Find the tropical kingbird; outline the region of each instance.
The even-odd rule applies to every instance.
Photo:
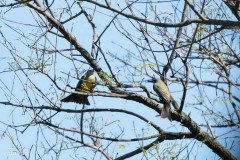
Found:
[[[162,80],[158,79],[157,79],[153,78],[155,79],[149,80],[147,81],[150,82],[154,83],[153,86],[154,91],[155,91],[163,102],[164,104],[164,106],[161,112],[161,118],[168,118],[171,122],[172,120],[170,112],[170,104],[172,100],[171,95],[168,88]]]
[[[94,74],[94,70],[88,70],[85,75],[82,76],[77,85],[75,89],[75,91],[93,91],[94,87],[95,88],[97,80],[95,75]],[[74,102],[76,103],[90,105],[89,101],[88,100],[88,95],[82,95],[73,93],[71,94],[65,98],[60,101],[65,102]]]

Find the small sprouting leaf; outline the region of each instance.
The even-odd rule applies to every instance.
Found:
[[[126,148],[125,145],[118,145],[119,150],[120,149],[122,149]]]

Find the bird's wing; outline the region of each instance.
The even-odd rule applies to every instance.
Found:
[[[170,103],[171,101],[171,96],[169,91],[168,88],[160,88],[160,86],[158,85],[154,85],[153,88],[154,90],[162,100],[166,103]]]
[[[87,78],[86,74],[82,76],[77,85],[75,89],[75,91],[79,90],[80,89],[81,90],[82,89],[82,85],[83,83]]]

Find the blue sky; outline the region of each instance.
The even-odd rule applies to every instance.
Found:
[[[39,19],[35,12],[26,7],[22,7],[5,13],[0,21],[1,32],[5,35],[15,48],[14,52],[27,59],[32,56],[36,59],[36,54],[34,50],[30,50],[25,44],[31,45],[33,42],[23,38],[19,39],[22,33],[31,39],[36,40],[33,34],[41,34],[43,31],[31,26],[23,25],[22,24],[31,24],[37,25],[35,20]],[[12,135],[15,141],[18,137],[27,154],[29,148],[33,147],[38,147],[40,153],[45,152],[40,143],[34,143],[38,140],[43,142],[46,145],[61,142],[62,138],[60,135],[56,137],[50,130],[42,126],[31,126],[22,134],[13,130],[2,123],[0,125],[0,134],[6,135],[0,138],[0,146],[5,146],[0,148],[0,155],[3,155],[4,159],[15,159],[20,157],[14,148],[10,140]],[[97,97],[89,97],[91,105],[87,108],[116,108],[129,110],[139,114],[160,125],[162,129],[173,132],[178,131],[188,131],[183,127],[177,122],[170,122],[157,116],[155,112],[138,103],[117,98]],[[100,126],[107,122],[114,121],[114,127],[106,127],[103,131],[106,137],[120,132],[121,128],[117,125],[126,127],[122,138],[134,138],[136,135],[141,136],[148,136],[158,133],[145,123],[125,114],[115,113],[96,113],[97,123]],[[5,83],[18,99],[28,104],[26,91],[33,98],[33,105],[48,105],[47,101],[43,100],[42,96],[35,93],[36,91],[35,86],[31,85],[29,80],[26,79],[22,72],[18,71],[16,73],[12,72],[1,73],[0,80]],[[118,32],[117,33],[112,23],[112,25],[105,33],[101,40],[101,45],[104,51],[113,53],[121,56],[126,54],[125,48],[137,53],[138,52],[128,40]],[[46,55],[45,59],[49,58],[50,67],[46,69],[52,77],[54,74],[54,66],[52,61],[56,60],[56,72],[58,85],[63,88],[65,87],[66,73],[76,76],[73,63],[62,56],[55,54],[50,55]],[[29,123],[34,115],[32,111],[28,111],[10,106],[0,105],[0,111],[2,114],[0,121],[14,125]],[[82,45],[89,51],[91,50],[92,31],[88,29],[91,26],[87,23],[86,19],[82,16],[71,23],[66,24],[65,27],[74,34]],[[46,95],[60,106],[60,99],[64,92],[58,90],[47,77],[32,71],[27,71],[30,77],[44,93],[50,93]],[[168,141],[161,144],[160,152],[170,144],[182,145],[182,146],[199,144],[192,152],[196,153],[199,146],[201,153],[197,153],[197,158],[206,159],[213,159],[217,157],[209,149],[199,142],[191,140],[186,140]],[[201,124],[205,124],[200,111],[195,110],[192,106],[187,107],[189,103],[196,101],[192,98],[199,95],[197,88],[189,90],[189,91],[184,112],[191,115],[192,118]],[[78,125],[73,119],[80,116],[75,114],[59,113],[52,120],[54,124],[59,124],[70,128]],[[108,16],[112,13],[98,7],[98,13],[94,20],[97,25],[97,30],[99,34],[108,24],[112,18]],[[39,40],[42,44],[46,44],[48,50],[55,47],[59,49],[69,48],[70,44],[64,40],[57,38],[53,35],[48,33],[48,38],[51,42],[51,44],[43,39]],[[13,61],[9,51],[2,44],[0,47],[2,52],[0,55],[0,72],[6,71],[11,61]],[[93,155],[84,154],[84,149],[75,150],[67,149],[63,151],[60,159],[70,159],[75,154],[76,157],[85,157],[89,160]],[[112,149],[116,148],[120,155],[135,149],[141,145],[136,142],[126,143],[119,142],[116,146],[111,146]],[[122,63],[113,60],[108,55],[109,61],[112,65],[113,71],[119,72],[119,81],[126,81],[125,77],[126,71],[121,70]],[[169,89],[179,103],[180,102],[182,89],[179,85],[169,83]],[[140,33],[137,32],[124,17],[120,17],[125,26],[128,26],[129,32],[137,37]],[[82,75],[90,66],[77,62],[74,62]],[[5,94],[11,94],[0,81],[1,87],[5,90],[0,93],[0,99],[7,101]],[[165,13],[172,9],[170,3],[163,3],[164,7],[160,6],[160,12]],[[82,106],[71,103],[63,103],[62,108],[74,108],[81,109]],[[213,99],[216,98],[214,89],[207,88],[208,95]],[[98,60],[101,67],[107,71],[107,67],[102,58]],[[51,141],[46,141],[43,135],[36,136],[40,130],[46,130],[45,137]],[[144,75],[135,75],[135,80],[147,79],[148,77]],[[70,85],[74,87],[77,83],[76,79],[70,77]],[[109,89],[97,85],[96,90],[101,91]],[[227,132],[223,129],[216,130],[218,135]],[[179,7],[180,11],[183,3],[174,2],[173,4]],[[211,73],[204,73],[206,79],[210,76],[214,77],[215,75]],[[134,60],[131,61],[137,66],[142,65],[142,63]],[[152,84],[142,83],[152,91]],[[86,5],[86,9],[89,13],[93,5]],[[67,4],[55,4],[57,8],[61,8]],[[25,91],[22,85],[28,84],[29,88]],[[143,141],[145,145],[154,140]],[[139,4],[139,10],[144,10],[141,4]],[[17,102],[12,94],[12,102]],[[78,144],[69,144],[74,148]],[[69,53],[62,52],[67,56],[70,57]],[[44,114],[49,115],[54,113],[47,112]],[[163,49],[157,46],[157,44],[155,49]],[[133,91],[140,91],[140,89],[133,89]],[[217,104],[224,109],[224,105]],[[14,27],[11,30],[7,25]],[[80,56],[75,58],[83,60]],[[148,26],[151,30],[155,27]],[[176,152],[180,148],[176,146]],[[78,11],[76,7],[72,9],[76,9],[75,13]],[[27,67],[26,63],[21,65]],[[22,130],[26,127],[19,127]],[[73,54],[78,54],[74,50]],[[191,153],[190,157],[195,155]],[[8,132],[4,133],[7,128]],[[233,137],[237,132],[233,133]],[[124,148],[120,147],[124,144]],[[67,17],[62,17],[63,20]],[[160,40],[164,37],[159,37]],[[12,23],[17,22],[21,24]]]

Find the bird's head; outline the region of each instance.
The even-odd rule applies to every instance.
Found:
[[[151,78],[153,79],[147,80],[147,82],[155,83],[160,79],[155,78]]]

